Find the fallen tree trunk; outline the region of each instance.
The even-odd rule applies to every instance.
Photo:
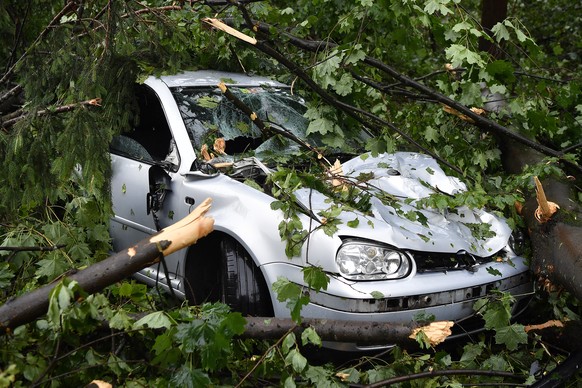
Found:
[[[359,345],[385,345],[389,344],[408,345],[416,344],[415,336],[421,331],[427,336],[427,340],[434,346],[446,339],[451,333],[452,322],[444,321],[434,322],[426,326],[420,327],[413,322],[406,324],[399,324],[388,322],[347,321],[326,319],[303,319],[301,323],[297,324],[290,318],[245,317],[247,322],[244,333],[239,336],[243,338],[264,339],[279,339],[289,332],[300,334],[308,327],[312,327],[323,341],[329,341],[355,343]]]
[[[94,293],[129,276],[138,271],[160,261],[164,255],[168,255],[194,243],[212,231],[214,223],[213,219],[205,216],[210,207],[211,200],[207,199],[185,218],[147,239],[142,240],[133,246],[85,269],[74,273],[66,274],[67,279],[76,281],[83,290],[89,293]],[[0,333],[6,333],[21,325],[31,322],[46,313],[49,305],[49,295],[58,282],[53,282],[5,303],[0,309]]]

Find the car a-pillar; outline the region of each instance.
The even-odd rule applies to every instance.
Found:
[[[224,233],[215,231],[189,248],[185,265],[185,274],[184,291],[190,303],[195,305],[207,302],[222,302],[228,305],[235,311],[240,312],[244,315],[259,316],[274,316],[273,308],[268,287],[261,271],[245,248],[234,238]]]

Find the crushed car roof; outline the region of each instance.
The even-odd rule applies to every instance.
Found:
[[[252,75],[238,74],[226,72],[203,70],[199,71],[188,71],[169,76],[161,76],[160,79],[169,87],[195,87],[214,86],[223,81],[227,86],[239,86],[246,87],[266,85],[273,87],[288,87],[288,86],[273,80],[267,77]]]

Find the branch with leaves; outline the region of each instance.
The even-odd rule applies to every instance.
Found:
[[[213,219],[206,216],[211,206],[211,200],[207,199],[183,219],[129,248],[91,266],[83,270],[65,275],[68,282],[76,282],[82,291],[88,293],[97,292],[110,285],[125,278],[146,267],[155,264],[168,255],[192,244],[212,231],[214,223]],[[60,282],[54,282],[23,295],[0,306],[0,335],[7,333],[21,325],[31,322],[46,313],[49,306],[50,294]]]
[[[451,108],[467,117],[473,124],[481,129],[513,140],[545,155],[559,158],[565,163],[582,173],[582,168],[569,160],[563,160],[564,153],[543,145],[526,137],[487,118],[468,107],[405,75],[384,62],[366,55],[362,61],[373,68],[380,70],[395,79],[400,84],[414,89],[427,98]],[[263,52],[277,60],[306,82],[309,87],[316,92],[328,103],[345,111],[357,111],[355,108],[341,102],[330,95],[309,78],[299,67],[288,60],[276,50],[272,49],[266,41],[259,41],[254,46]],[[273,28],[294,46],[307,51],[316,52],[333,49],[338,46],[334,43],[329,41],[307,40],[295,36],[263,22],[253,20],[245,26],[252,31],[269,36]],[[381,124],[388,126],[418,148],[452,168],[449,163],[420,145],[392,124],[378,119]],[[233,19],[225,19],[224,23],[231,27],[235,25]],[[376,84],[369,85],[382,92],[385,92],[384,88]],[[370,112],[360,112],[368,117],[372,118]],[[458,172],[458,168],[453,168]]]
[[[224,83],[220,83],[218,86],[225,97],[230,101],[241,111],[250,118],[254,125],[256,125],[265,137],[269,137],[275,134],[280,135],[298,144],[302,147],[310,151],[316,155],[317,160],[323,160],[327,163],[326,167],[330,167],[331,164],[318,149],[312,146],[302,139],[299,138],[289,131],[279,127],[278,125],[268,125],[247,105],[233,94]]]
[[[275,59],[286,67],[301,79],[327,103],[343,111],[363,125],[364,128],[371,129],[378,134],[379,130],[374,123],[364,120],[365,118],[387,127],[397,133],[418,149],[438,160],[442,163],[461,174],[463,173],[459,168],[450,164],[450,163],[416,141],[406,133],[393,124],[371,113],[343,102],[339,100],[318,85],[304,70],[281,54],[265,41],[257,40],[235,30],[220,20],[207,18],[203,21],[245,42],[250,44]]]

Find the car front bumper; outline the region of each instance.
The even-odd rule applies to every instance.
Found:
[[[508,292],[515,297],[517,301],[529,297],[533,292],[533,283],[527,266],[524,259],[518,257],[511,265],[506,263],[490,263],[483,265],[474,272],[458,270],[454,271],[417,274],[409,279],[374,281],[348,281],[338,276],[331,275],[327,289],[319,292],[309,292],[310,303],[302,308],[301,316],[307,318],[329,319],[374,322],[389,322],[397,324],[408,324],[422,317],[430,317],[437,321],[445,320],[459,322],[475,316],[473,305],[479,299],[492,294],[493,290]],[[303,281],[301,268],[285,263],[273,263],[265,266],[265,273],[283,275],[291,281],[301,285]],[[278,302],[275,294],[273,296],[275,317],[290,317],[285,302]],[[504,276],[494,276],[486,269],[493,268],[499,270]],[[359,350],[348,346],[349,350]]]

